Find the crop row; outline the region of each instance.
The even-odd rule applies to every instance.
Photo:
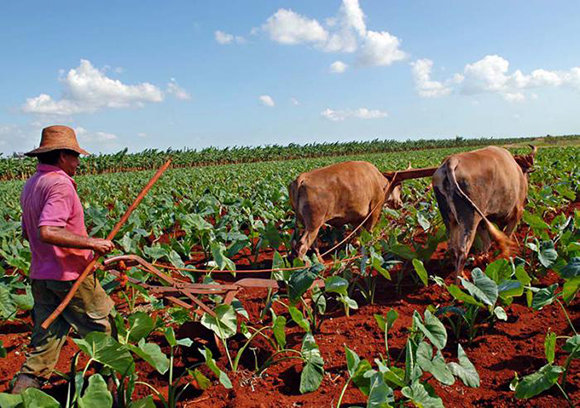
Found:
[[[290,144],[286,146],[274,145],[251,147],[238,146],[222,148],[211,147],[199,150],[193,149],[176,150],[170,149],[166,150],[148,149],[138,153],[128,153],[127,149],[111,154],[95,155],[82,159],[78,174],[97,174],[133,170],[146,170],[159,168],[168,155],[172,157],[174,167],[187,167],[234,163],[244,163],[264,161],[346,155],[351,154],[380,153],[438,148],[464,147],[494,144],[523,143],[533,138],[507,138],[503,139],[481,138],[464,138],[458,137],[454,139],[424,140],[408,140],[403,142],[392,140],[378,140],[358,142],[314,143],[304,145]],[[35,172],[36,160],[20,156],[0,159],[0,180],[25,179]],[[546,141],[557,143],[578,139],[578,136],[562,136]]]

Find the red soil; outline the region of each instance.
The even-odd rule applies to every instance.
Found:
[[[359,297],[360,310],[352,310],[348,318],[340,306],[329,302],[329,311],[315,336],[325,363],[325,375],[319,390],[302,396],[299,392],[300,364],[292,360],[273,365],[259,378],[254,377],[254,356],[251,350],[246,350],[237,373],[227,372],[235,388],[227,390],[217,382],[215,376],[203,366],[202,370],[212,381],[212,386],[207,391],[200,391],[192,387],[184,395],[182,407],[334,407],[347,378],[344,344],[375,365],[374,360],[384,353],[384,340],[372,314],[384,314],[392,307],[400,315],[389,335],[390,357],[395,360],[404,348],[414,309],[422,313],[428,305],[450,304],[450,296],[445,290],[434,284],[424,287],[416,285],[405,267],[399,294],[393,281],[379,280],[374,305],[367,305]],[[568,405],[561,394],[555,387],[530,400],[516,400],[508,386],[516,371],[520,378],[537,370],[546,363],[544,355],[544,337],[549,328],[559,336],[569,336],[573,334],[562,311],[557,304],[550,305],[537,312],[526,306],[524,297],[520,297],[506,309],[508,320],[482,329],[471,345],[461,338],[460,342],[479,373],[481,384],[479,388],[468,388],[458,379],[453,386],[443,386],[433,379],[430,382],[447,407],[547,407]],[[9,381],[21,366],[30,334],[30,318],[22,313],[20,321],[0,323],[0,338],[8,352],[8,356],[0,361],[0,391],[7,390]],[[212,345],[212,336],[199,323],[189,323],[177,329],[179,337],[191,337],[196,343],[189,349],[178,350],[176,360],[177,372],[199,361],[197,349],[201,344]],[[241,292],[238,296],[250,315],[250,322],[256,326],[267,295],[266,290],[254,289]],[[453,281],[451,264],[445,257],[445,244],[441,244],[432,260],[426,265],[429,273],[441,276],[449,283]],[[575,360],[571,366],[566,390],[573,402],[580,403],[580,360]],[[140,378],[160,389],[166,389],[167,381],[144,362],[137,362]],[[57,369],[66,373],[69,369],[70,359],[78,349],[70,338],[63,349]],[[362,392],[350,385],[343,399],[343,406],[367,404]],[[304,332],[290,322],[287,331],[288,347],[299,349]],[[65,382],[54,375],[47,392],[64,401]],[[447,361],[456,361],[457,343],[449,329],[449,342],[443,353]],[[272,351],[266,341],[258,339],[252,345],[257,347],[258,361],[263,362]],[[575,326],[580,329],[580,301],[577,297],[567,309]],[[555,272],[550,272],[534,285],[544,287],[559,280]],[[556,364],[562,365],[567,355],[560,350],[564,340],[558,340],[556,351]],[[243,337],[237,336],[228,343],[234,355],[243,342]],[[214,355],[222,369],[229,367],[225,355],[218,356],[214,346]],[[483,266],[490,261],[489,256],[476,257],[475,264]],[[160,335],[153,338],[168,353],[167,345]],[[517,232],[520,244],[528,229],[522,226]],[[145,387],[138,387],[136,393],[140,398],[150,392]],[[579,205],[575,202],[565,213],[570,214]],[[285,309],[276,305],[275,312],[282,315]],[[84,357],[80,364],[87,363]]]

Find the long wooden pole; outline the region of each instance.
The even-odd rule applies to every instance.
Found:
[[[80,286],[84,280],[93,270],[98,261],[99,257],[97,254],[89,264],[88,264],[83,272],[75,282],[67,295],[49,317],[42,323],[41,327],[46,330],[59,315],[63,312],[74,296]],[[170,158],[155,174],[150,180],[127,210],[121,219],[117,223],[107,237],[106,240],[112,240],[147,193],[169,166],[171,162]]]

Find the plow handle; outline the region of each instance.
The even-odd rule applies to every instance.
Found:
[[[41,327],[46,330],[52,323],[65,309],[70,302],[85,278],[92,272],[100,257],[96,255],[91,262],[86,267],[74,284],[66,296],[59,305],[47,319],[42,323]],[[170,158],[155,174],[150,180],[114,227],[112,231],[108,235],[106,239],[108,240],[112,240],[129,217],[155,183],[169,166],[171,162]]]

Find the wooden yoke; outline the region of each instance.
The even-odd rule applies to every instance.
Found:
[[[387,172],[381,173],[393,183],[396,183],[411,179],[421,178],[426,177],[431,177],[439,167],[432,167],[428,168],[410,169],[397,171]]]
[[[91,262],[88,264],[83,272],[76,281],[69,292],[60,304],[46,320],[42,323],[41,327],[46,330],[50,325],[65,309],[70,302],[82,283],[95,267],[101,255],[96,254]],[[136,198],[133,203],[127,210],[121,219],[117,223],[107,237],[106,240],[112,240],[137,206],[171,163],[171,159],[169,159],[154,175]]]

